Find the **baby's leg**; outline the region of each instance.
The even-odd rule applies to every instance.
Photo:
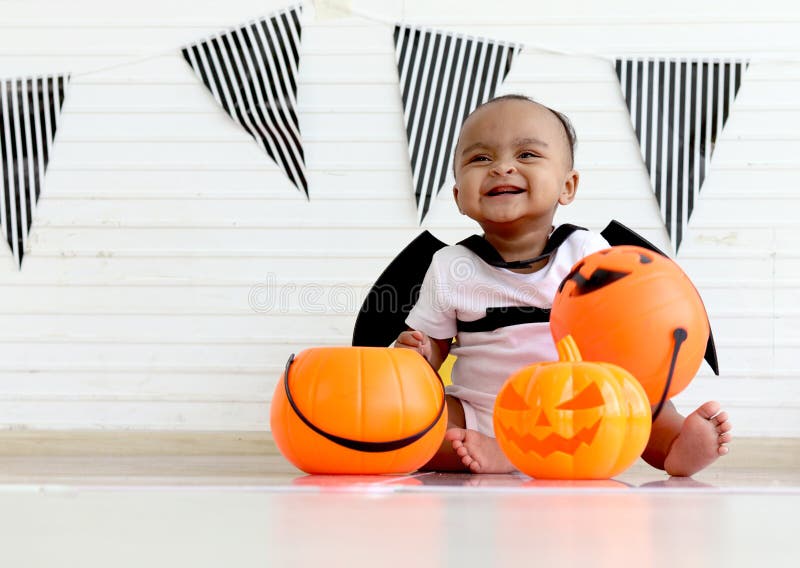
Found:
[[[495,438],[483,433],[490,427],[492,417],[463,401],[459,401],[463,417],[463,425],[455,425],[447,430],[445,436],[445,441],[451,443],[453,450],[461,462],[464,469],[473,473],[507,473],[515,470],[514,468],[505,456]]]
[[[425,465],[420,468],[421,471],[438,471],[459,472],[470,471],[462,462],[461,457],[456,454],[451,441],[444,439],[438,451]],[[446,394],[446,400],[448,415],[448,422],[447,429],[448,433],[451,429],[461,429],[465,428],[466,422],[463,408],[459,399]]]
[[[726,412],[720,412],[720,405],[716,402],[708,402],[684,419],[677,411],[672,403],[668,401],[664,406],[661,413],[653,424],[647,447],[642,456],[650,465],[665,470],[672,476],[690,476],[708,466],[720,456],[726,454],[728,449],[725,445],[731,440],[730,425]]]
[[[675,440],[664,462],[665,469],[671,476],[690,476],[711,464],[719,457],[728,453],[727,443],[731,440],[731,427],[727,413],[721,410],[721,405],[714,400],[703,404],[685,419],[679,434]]]
[[[503,453],[495,439],[472,429],[467,429],[467,422],[463,405],[458,398],[448,395],[446,399],[448,411],[448,428],[445,435],[445,439],[434,457],[420,469],[424,471],[439,471],[483,473],[508,473],[515,470]]]
[[[465,466],[473,473],[509,473],[516,470],[503,452],[495,438],[483,434],[475,430],[460,428],[447,429],[445,436],[446,441],[451,441],[453,448]]]

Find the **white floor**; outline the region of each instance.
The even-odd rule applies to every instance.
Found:
[[[786,456],[774,466],[747,467],[746,460],[720,462],[693,479],[670,478],[640,462],[615,480],[595,482],[543,482],[520,475],[484,476],[437,474],[372,477],[305,476],[274,455],[167,456],[152,456],[0,456],[0,566],[4,568],[51,567],[212,567],[319,566],[323,567],[554,566],[608,567],[691,566],[800,566],[800,474],[797,454]]]

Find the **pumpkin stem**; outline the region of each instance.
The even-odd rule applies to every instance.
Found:
[[[559,361],[578,362],[582,361],[582,357],[575,341],[572,336],[568,334],[557,342],[556,346],[559,358]]]

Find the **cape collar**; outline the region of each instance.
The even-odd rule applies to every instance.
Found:
[[[539,256],[529,259],[508,262],[504,260],[498,251],[482,235],[473,235],[457,243],[467,248],[488,264],[495,267],[510,269],[529,268],[535,263],[550,257],[563,242],[576,230],[586,230],[585,228],[569,224],[562,224],[551,233],[542,252]]]

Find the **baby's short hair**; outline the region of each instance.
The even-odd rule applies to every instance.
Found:
[[[571,122],[567,116],[562,113],[551,108],[525,95],[517,94],[507,94],[489,100],[483,103],[474,109],[467,118],[473,114],[479,109],[485,106],[496,102],[500,102],[506,100],[519,100],[528,102],[539,105],[552,113],[559,120],[563,127],[568,144],[570,161],[570,168],[574,167],[574,163],[575,149],[577,145],[577,138],[575,130]]]

